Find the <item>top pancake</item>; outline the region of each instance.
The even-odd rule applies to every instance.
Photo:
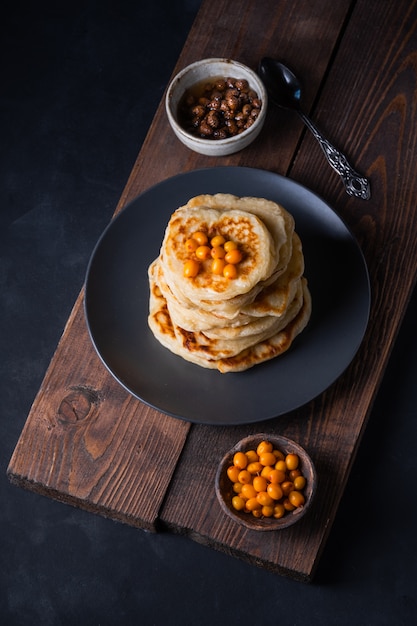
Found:
[[[268,280],[271,276],[285,270],[291,255],[292,234],[294,226],[292,217],[278,204],[259,198],[239,198],[230,194],[198,195],[173,213],[166,229],[160,253],[160,259],[167,284],[191,302],[201,307],[202,301],[220,303],[250,292],[258,284]],[[197,231],[204,231],[210,238],[219,234],[236,242],[244,257],[239,264],[238,277],[232,280],[212,273],[209,268],[211,261],[203,262],[202,269],[195,278],[184,277],[183,267],[189,255],[184,243]]]

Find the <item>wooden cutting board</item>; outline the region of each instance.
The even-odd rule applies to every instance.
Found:
[[[338,176],[327,165],[318,145],[292,113],[270,109],[264,132],[252,146],[231,157],[210,158],[190,152],[177,141],[169,127],[161,102],[116,211],[151,185],[178,173],[215,165],[255,167],[287,175],[311,188],[328,201],[353,231],[364,252],[371,276],[372,306],[369,326],[362,346],[348,369],[324,394],[295,412],[256,426],[217,427],[194,425],[166,416],[130,396],[107,372],[94,350],[88,336],[83,311],[83,291],[79,295],[7,468],[11,482],[72,505],[148,530],[166,528],[263,567],[302,580],[311,580],[337,510],[355,455],[417,275],[417,228],[413,186],[417,147],[413,137],[416,86],[415,55],[417,4],[408,0],[386,3],[320,0],[314,3],[305,1],[204,0],[174,71],[207,56],[233,57],[254,68],[264,55],[285,59],[306,79],[305,108],[312,111],[318,124],[349,154],[357,169],[372,178],[372,198],[368,203],[346,196]],[[214,477],[219,458],[241,437],[260,431],[282,434],[297,440],[313,456],[320,481],[314,508],[298,525],[277,533],[258,533],[238,527],[223,514],[215,498]]]

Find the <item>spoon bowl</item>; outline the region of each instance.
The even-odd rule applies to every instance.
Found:
[[[271,100],[278,106],[289,109],[300,110],[301,95],[302,87],[300,81],[290,69],[282,63],[273,59],[267,57],[261,61],[259,69],[259,74],[267,89]]]
[[[325,138],[312,121],[301,109],[302,86],[300,81],[288,67],[279,61],[266,56],[260,62],[258,71],[259,75],[267,90],[270,100],[275,104],[283,108],[295,110],[312,133],[319,143],[330,165],[342,178],[347,194],[366,200],[370,199],[370,185],[369,180],[354,170],[343,153],[338,150]]]

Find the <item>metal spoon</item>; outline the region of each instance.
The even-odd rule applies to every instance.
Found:
[[[300,108],[301,94],[301,84],[297,77],[283,64],[269,57],[264,57],[259,64],[259,74],[273,102],[277,105],[297,112],[318,141],[329,163],[337,173],[342,177],[347,194],[366,200],[371,197],[369,180],[361,175],[352,168],[344,154],[339,151],[324,137],[306,114]]]

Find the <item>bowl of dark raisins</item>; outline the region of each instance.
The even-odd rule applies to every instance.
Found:
[[[227,155],[240,151],[254,141],[262,129],[265,119],[267,107],[267,95],[263,83],[254,71],[237,61],[220,58],[210,58],[195,62],[181,70],[172,80],[167,89],[165,101],[166,113],[171,126],[178,139],[189,148],[199,153],[210,156],[220,156]]]

